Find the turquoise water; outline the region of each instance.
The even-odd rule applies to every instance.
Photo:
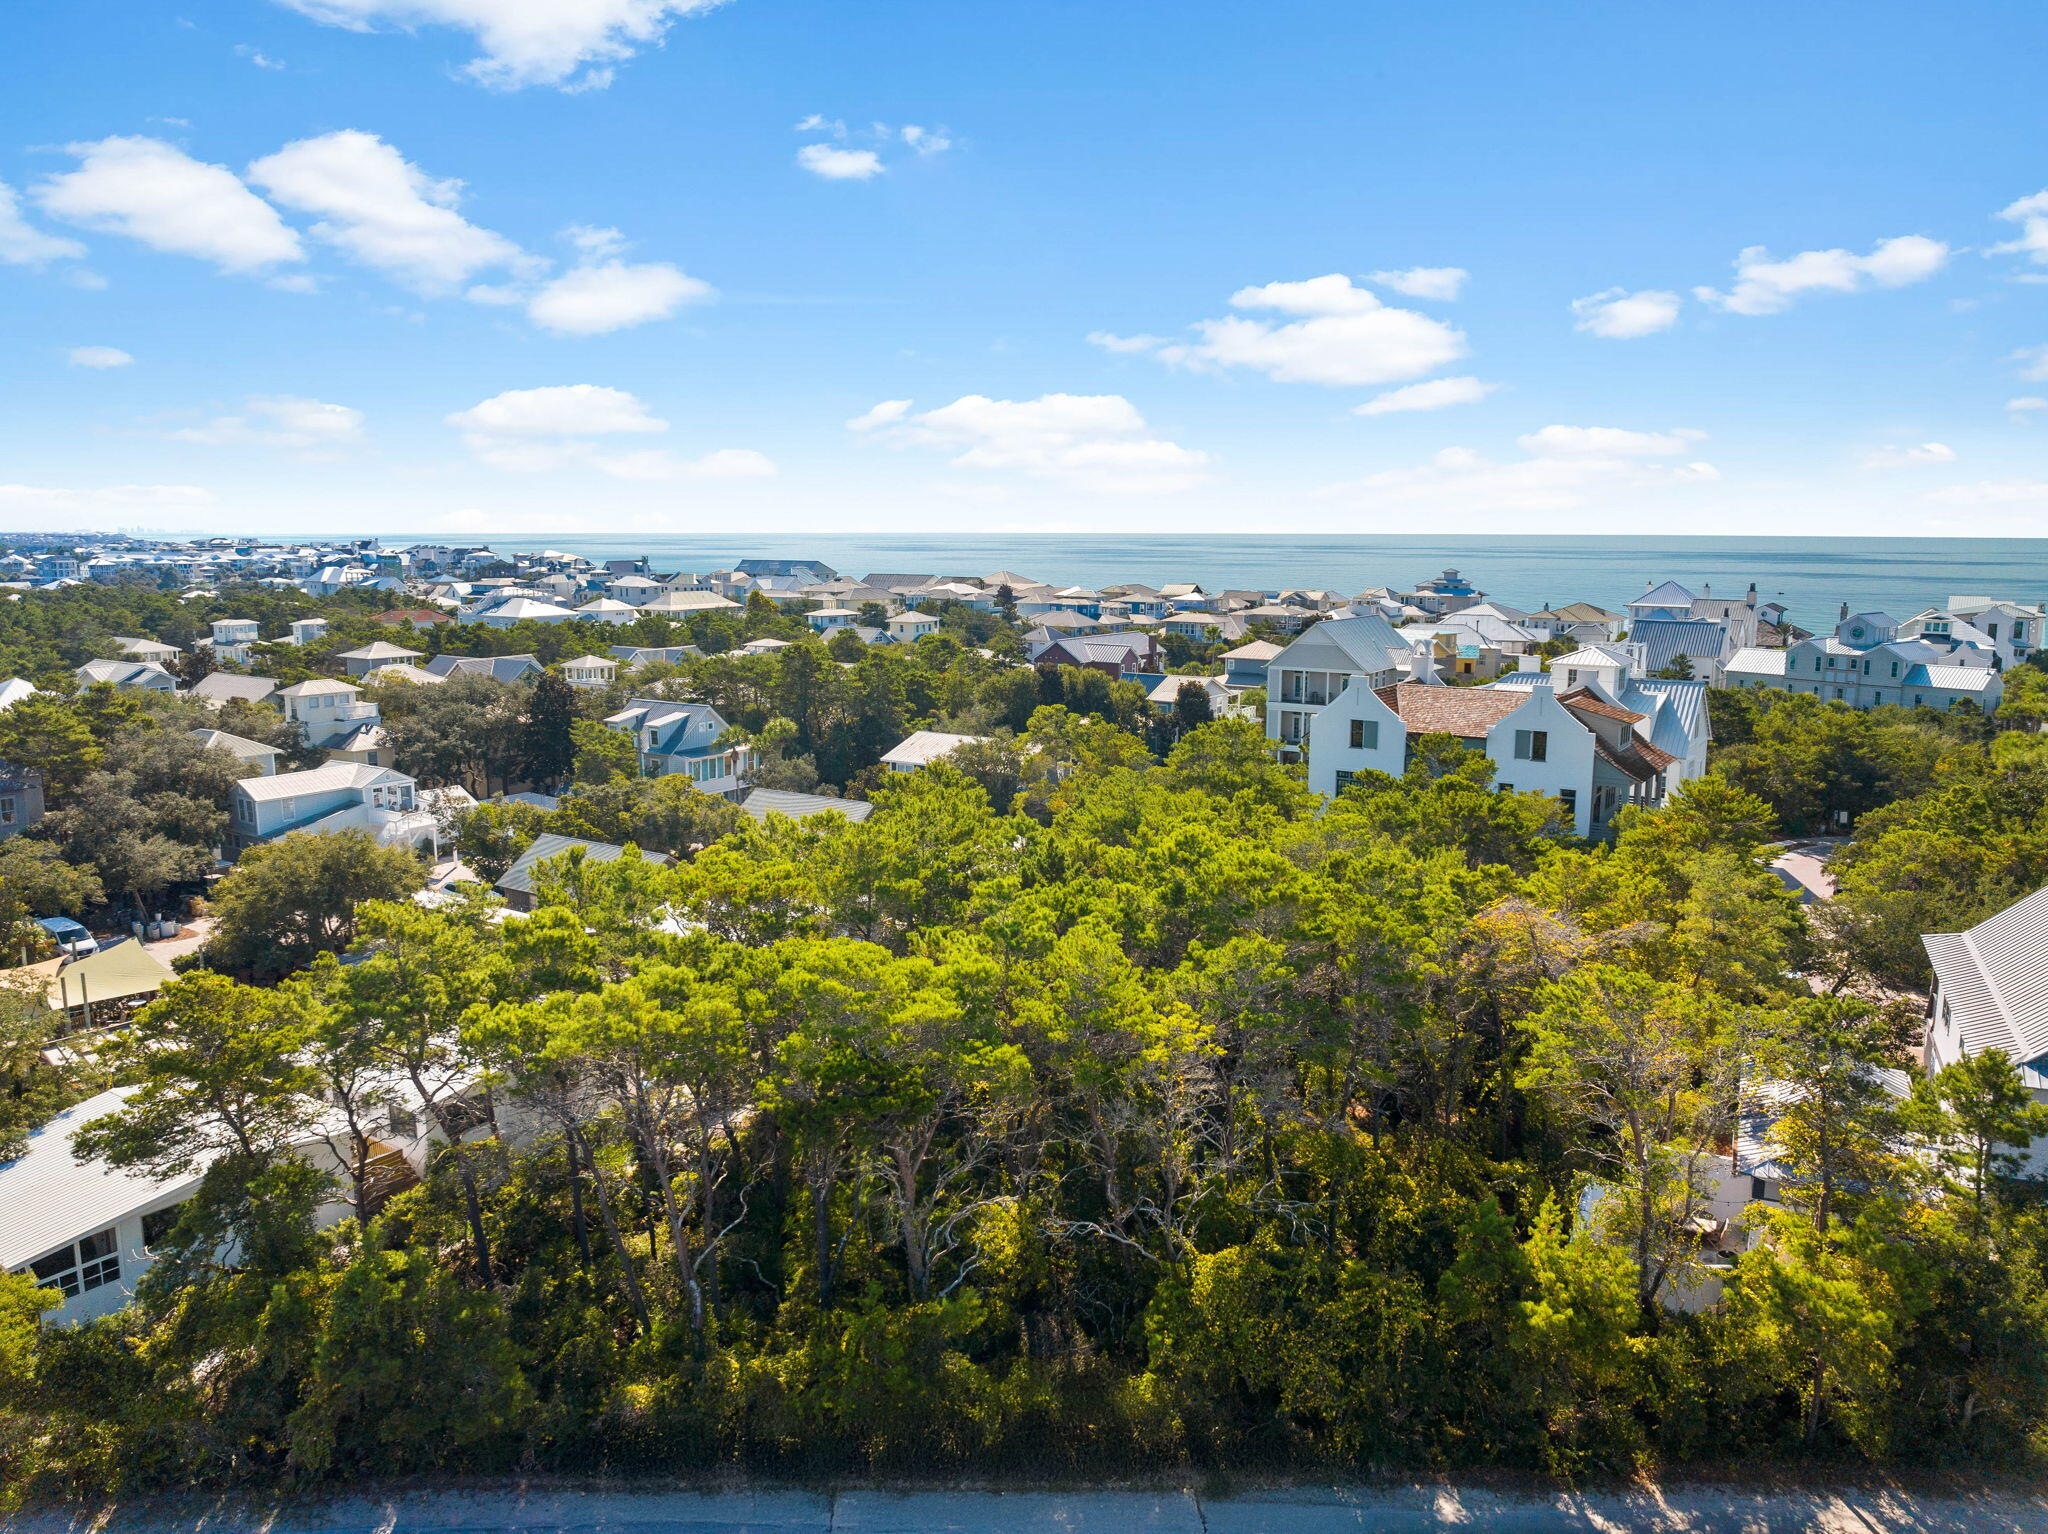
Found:
[[[749,556],[818,558],[848,576],[885,572],[980,575],[1003,568],[1058,584],[1197,581],[1209,588],[1321,587],[1351,594],[1370,586],[1408,587],[1454,566],[1489,594],[1527,610],[1580,599],[1617,609],[1652,582],[1672,578],[1696,591],[1709,582],[1716,594],[1739,596],[1751,581],[1808,628],[1832,620],[1840,605],[1887,610],[1900,619],[1954,595],[1981,594],[2035,602],[2048,600],[2048,540],[1721,537],[1197,536],[1128,535],[1076,536],[656,536],[492,539],[500,551],[554,549],[598,559],[648,555],[658,571],[720,569]]]

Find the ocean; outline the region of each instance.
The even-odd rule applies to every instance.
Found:
[[[1060,585],[1193,581],[1211,589],[1327,588],[1349,595],[1376,585],[1402,589],[1454,567],[1486,593],[1527,611],[1581,599],[1617,610],[1651,584],[1670,578],[1693,590],[1737,597],[1754,581],[1762,598],[1783,602],[1794,619],[1810,629],[1833,622],[1844,601],[1854,610],[1884,610],[1901,619],[1956,595],[1987,595],[2028,602],[2048,601],[2048,539],[1514,536],[1122,535],[859,535],[621,536],[489,539],[502,552],[554,549],[598,560],[646,555],[660,572],[725,568],[744,558],[812,558],[854,577],[878,572],[978,575],[1005,569]]]

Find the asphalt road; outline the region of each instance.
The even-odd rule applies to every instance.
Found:
[[[184,1499],[23,1515],[0,1525],[9,1534],[218,1534],[254,1530],[261,1534],[1154,1534],[1436,1534],[1453,1530],[1508,1534],[1779,1534],[1783,1531],[1825,1531],[1829,1534],[2048,1534],[2048,1492],[1915,1493],[1891,1489],[1772,1491],[1692,1486],[1624,1492],[1530,1494],[1420,1484],[1389,1488],[1295,1488],[1210,1498],[1187,1488],[1152,1492],[1043,1492],[561,1491],[448,1492],[287,1503]]]

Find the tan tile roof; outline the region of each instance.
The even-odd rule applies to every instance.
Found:
[[[1418,683],[1400,683],[1377,689],[1377,696],[1402,718],[1408,734],[1444,733],[1468,739],[1483,739],[1492,726],[1529,700],[1523,692],[1500,693],[1482,689],[1441,687]]]

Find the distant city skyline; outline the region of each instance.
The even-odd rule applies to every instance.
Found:
[[[1901,0],[1696,10],[1484,4],[1399,11],[1319,0],[1015,9],[672,0],[203,0],[166,11],[83,1],[0,17],[0,390],[0,530],[73,526],[474,538],[937,534],[1708,534],[2048,536],[2048,173],[2038,76],[2048,17],[2016,0],[1930,10]]]

